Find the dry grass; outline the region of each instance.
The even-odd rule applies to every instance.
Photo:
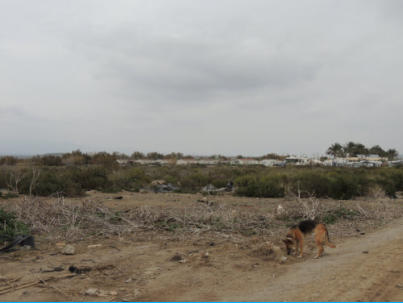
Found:
[[[289,226],[305,218],[317,218],[330,225],[330,230],[334,229],[338,230],[337,236],[352,235],[355,229],[360,229],[364,226],[377,226],[399,217],[403,216],[403,208],[400,201],[385,199],[379,200],[375,199],[354,201],[319,200],[315,198],[273,201],[268,205],[261,206],[252,204],[250,208],[244,209],[229,203],[193,203],[186,207],[158,206],[135,206],[119,211],[106,207],[100,202],[88,200],[73,203],[58,197],[51,201],[46,201],[40,198],[26,197],[10,206],[20,220],[29,225],[34,233],[46,234],[50,237],[78,240],[86,236],[92,235],[101,236],[126,234],[141,230],[163,232],[176,236],[180,234],[202,234],[211,232],[221,234],[237,234],[241,236],[257,235],[272,240],[277,240]]]
[[[18,218],[30,226],[33,233],[43,233],[60,238],[75,240],[87,235],[96,235],[119,234],[132,231],[136,226],[120,219],[110,210],[102,206],[102,204],[89,201],[84,201],[79,205],[73,204],[69,202],[65,202],[64,198],[60,197],[50,202],[39,199],[41,198],[26,197],[19,203],[15,203],[13,211],[17,214]]]
[[[144,228],[148,228],[173,231],[179,229],[196,233],[209,231],[232,232],[246,232],[251,229],[258,230],[264,230],[270,227],[274,215],[268,214],[262,215],[240,212],[236,208],[226,205],[215,204],[211,205],[203,204],[198,204],[188,208],[175,208],[149,207],[145,206],[134,208],[126,214],[129,219],[139,224]]]

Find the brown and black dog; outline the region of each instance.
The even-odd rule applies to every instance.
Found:
[[[314,258],[319,258],[323,254],[324,250],[323,244],[325,244],[330,247],[335,248],[336,246],[330,242],[328,231],[326,227],[323,223],[318,223],[313,220],[305,220],[296,225],[292,226],[288,232],[285,240],[283,240],[286,246],[288,256],[291,252],[291,248],[295,240],[295,248],[297,256],[299,247],[299,257],[302,257],[303,253],[304,236],[310,233],[314,232],[315,237],[315,241],[318,248],[318,255]]]

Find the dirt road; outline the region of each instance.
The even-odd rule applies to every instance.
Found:
[[[286,273],[272,281],[262,288],[258,287],[242,295],[232,296],[228,294],[219,298],[223,300],[256,301],[379,301],[403,301],[403,220],[399,220],[379,231],[359,239],[351,239],[339,244],[336,249],[328,250],[328,254],[324,258],[317,260],[310,260],[297,264],[289,265]]]

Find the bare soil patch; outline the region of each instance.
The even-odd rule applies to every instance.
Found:
[[[147,194],[124,192],[115,195],[91,192],[86,197],[60,200],[53,198],[38,198],[34,201],[19,198],[1,201],[4,207],[15,210],[26,222],[31,222],[37,241],[37,250],[20,250],[0,256],[0,300],[5,301],[157,301],[284,300],[402,300],[401,260],[403,244],[401,227],[403,210],[403,199],[368,199],[344,201],[320,200],[317,212],[329,220],[335,220],[328,227],[332,241],[337,244],[337,249],[327,249],[326,255],[318,260],[311,260],[315,252],[313,241],[308,239],[305,256],[301,259],[291,256],[282,264],[276,260],[270,245],[278,245],[284,250],[280,242],[289,225],[296,222],[298,217],[312,210],[312,201],[306,200],[305,206],[295,199],[263,199],[236,197],[228,195],[203,197],[202,195],[180,194]],[[61,250],[68,243],[75,247],[74,255],[64,255]],[[47,211],[45,217],[39,210]],[[123,199],[113,199],[119,195]]]

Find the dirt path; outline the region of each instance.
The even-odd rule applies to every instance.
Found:
[[[262,288],[254,288],[243,295],[232,296],[231,294],[223,295],[219,300],[256,301],[391,301],[403,301],[403,220],[399,220],[379,231],[359,239],[351,239],[339,244],[336,249],[328,250],[328,254],[323,258],[318,260],[310,260],[297,264],[289,265],[286,273]]]

